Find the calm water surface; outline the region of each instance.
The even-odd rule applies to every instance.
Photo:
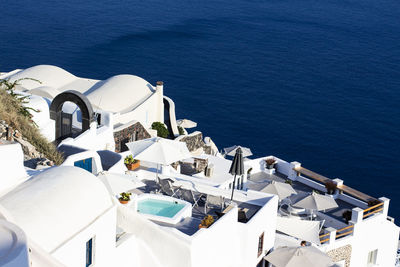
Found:
[[[112,1],[101,0],[69,1],[0,1],[2,5],[0,33],[0,71],[6,71],[41,64],[57,65],[80,77],[104,79],[116,74],[128,73],[140,76],[154,84],[158,79],[165,82],[164,93],[175,100],[178,118],[188,118],[198,122],[199,129],[212,138],[219,148],[239,144],[250,147],[256,156],[275,155],[289,161],[298,160],[305,167],[332,178],[339,177],[347,184],[375,197],[386,196],[392,199],[390,215],[400,218],[400,137],[400,2],[395,0],[372,1],[258,0],[241,0]]]

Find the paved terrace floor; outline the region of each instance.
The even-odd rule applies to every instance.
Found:
[[[210,207],[205,210],[205,195],[200,198],[198,202],[198,206],[192,207],[192,216],[184,219],[184,220],[176,224],[170,224],[162,222],[154,221],[153,222],[161,226],[168,227],[172,227],[186,234],[191,236],[199,230],[199,225],[204,217],[208,214],[212,215],[216,222],[218,219],[216,212],[222,212],[223,208],[215,206]],[[261,207],[256,205],[235,201],[239,208],[246,208],[249,210],[246,214],[248,220],[250,220],[252,216],[254,216]],[[146,193],[160,193],[160,187],[155,181],[151,180],[142,180],[147,185],[139,189]],[[192,206],[195,203],[191,202]],[[179,199],[179,192],[178,194],[177,194]],[[198,197],[198,195],[195,196]]]
[[[284,182],[288,180],[287,176],[277,172],[271,175],[265,172],[260,172],[251,175],[248,184],[248,188],[252,190],[259,191],[269,184],[271,181]],[[342,216],[344,211],[353,209],[355,206],[341,200],[335,200],[339,207],[331,210],[325,211],[323,213],[334,219],[339,221],[342,223],[346,223]],[[291,202],[294,203],[313,191],[318,191],[306,185],[296,181],[292,181],[292,186],[298,194],[291,197]],[[325,226],[330,227],[329,222],[325,222]],[[318,192],[324,195],[324,192]]]

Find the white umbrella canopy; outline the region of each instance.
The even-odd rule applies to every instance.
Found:
[[[320,211],[321,210],[325,210],[335,208],[339,207],[338,206],[336,202],[332,197],[324,195],[313,193],[293,204],[293,206],[312,210],[316,210]]]
[[[140,187],[145,186],[145,184],[135,177],[133,176],[124,175],[111,173],[99,173],[98,177],[105,185],[110,194],[115,195],[119,195],[120,193],[128,191],[132,189]]]
[[[253,155],[250,149],[250,148],[243,147],[238,145],[236,145],[226,148],[224,148],[225,154],[231,156],[235,156],[237,148],[241,148],[243,157],[247,157]]]
[[[286,217],[277,216],[276,230],[286,234],[297,238],[303,240],[316,244],[320,245],[320,241],[319,234],[321,221],[302,220],[298,218],[292,217]]]
[[[263,192],[278,195],[279,199],[281,200],[286,198],[292,195],[293,194],[297,194],[297,193],[290,184],[280,182],[272,181],[272,182],[262,189],[260,190]]]
[[[334,265],[330,257],[318,249],[312,246],[306,246],[304,247],[285,247],[279,248],[271,252],[271,253],[263,258],[277,267],[328,267]]]
[[[177,125],[182,127],[185,128],[193,128],[197,127],[197,123],[188,119],[179,119],[181,120],[177,120]]]
[[[186,143],[178,141],[171,140],[158,137],[153,137],[155,138],[150,138],[132,142],[126,144],[130,150],[133,155],[135,159],[151,162],[163,165],[168,165],[174,162],[191,157],[191,155],[186,145]]]

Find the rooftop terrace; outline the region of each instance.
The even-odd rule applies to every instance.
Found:
[[[174,197],[190,202],[192,205],[192,216],[186,218],[182,221],[176,224],[171,224],[158,221],[152,221],[161,226],[174,228],[190,236],[196,233],[199,229],[199,225],[206,215],[212,215],[216,222],[223,214],[224,210],[229,210],[229,205],[236,205],[240,211],[245,211],[245,218],[241,218],[238,214],[238,222],[245,223],[253,217],[262,206],[235,200],[233,201],[223,199],[222,206],[208,203],[207,200],[207,194],[200,192],[194,192],[195,198],[191,199],[184,196],[183,188],[182,190],[177,189],[177,193]],[[138,189],[142,190],[144,193],[161,194],[169,195],[167,193],[162,191],[160,185],[153,180],[143,180],[146,186]],[[195,206],[194,202],[198,199]]]

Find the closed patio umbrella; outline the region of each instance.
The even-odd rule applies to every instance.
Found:
[[[241,148],[242,152],[242,157],[247,157],[253,155],[250,149],[250,148],[243,147],[238,145],[236,145],[226,148],[224,148],[225,154],[229,156],[235,156],[237,148]]]
[[[232,162],[229,172],[230,174],[234,175],[234,178],[232,190],[231,200],[233,199],[233,195],[235,187],[236,177],[236,175],[243,175],[244,173],[244,168],[242,152],[241,148],[240,147],[236,149],[236,153]]]
[[[293,194],[297,194],[297,193],[290,184],[280,182],[272,181],[272,182],[262,189],[260,190],[263,192],[278,195],[279,199],[281,200],[286,198],[292,195]]]
[[[330,196],[323,195],[319,194],[317,194],[313,192],[313,193],[293,204],[293,206],[312,210],[316,210],[320,211],[321,210],[325,210],[335,208],[339,207],[338,206],[335,200]]]
[[[271,253],[263,258],[277,267],[328,267],[334,265],[330,257],[315,247],[311,246],[306,246],[304,247],[285,247],[279,248],[271,252]]]

